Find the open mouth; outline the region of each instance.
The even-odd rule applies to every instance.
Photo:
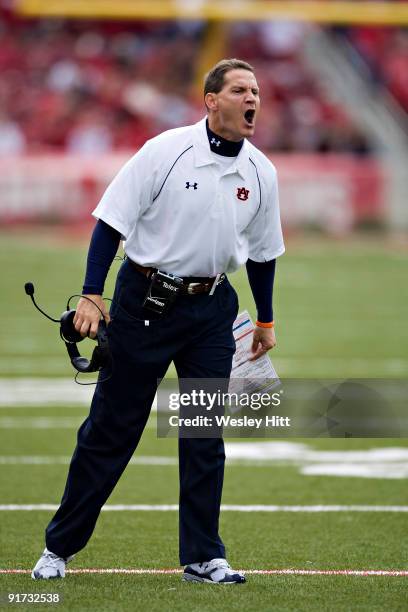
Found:
[[[246,121],[249,125],[253,125],[255,116],[255,110],[253,109],[249,109],[244,113],[244,117]]]

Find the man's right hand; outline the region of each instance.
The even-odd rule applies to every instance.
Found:
[[[110,317],[101,295],[94,295],[90,294],[80,298],[78,302],[75,315],[73,321],[76,330],[84,337],[88,336],[95,339],[98,328],[101,314],[97,307],[102,311],[105,320],[107,324],[110,322]]]

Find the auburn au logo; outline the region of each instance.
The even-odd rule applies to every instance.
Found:
[[[238,187],[237,190],[237,198],[242,201],[244,201],[248,200],[249,192],[249,190],[244,187]]]

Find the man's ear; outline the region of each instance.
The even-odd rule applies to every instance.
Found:
[[[208,110],[214,111],[218,109],[218,102],[217,97],[215,93],[207,93],[204,98],[205,104]]]

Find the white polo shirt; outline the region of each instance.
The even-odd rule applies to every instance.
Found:
[[[141,265],[155,267],[180,276],[214,276],[218,273],[234,271],[249,259],[259,262],[268,261],[282,254],[284,250],[279,211],[276,169],[266,157],[246,139],[236,159],[232,157],[229,167],[218,163],[209,146],[204,117],[198,124],[167,131],[148,141],[122,168],[107,189],[100,202],[92,214],[120,232],[125,240],[124,248],[128,257]]]

